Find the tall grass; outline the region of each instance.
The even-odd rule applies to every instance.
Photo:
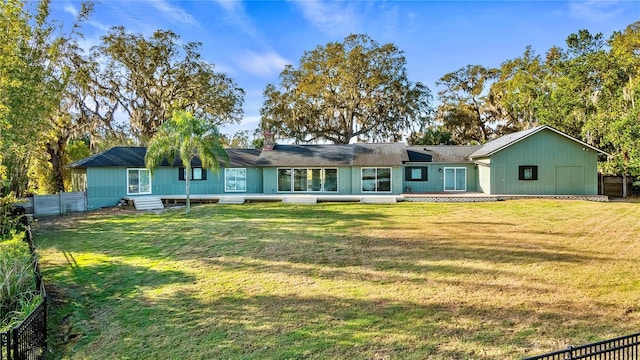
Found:
[[[13,233],[10,239],[0,242],[0,331],[6,331],[22,321],[39,303],[41,298],[36,291],[36,285],[34,267],[34,263],[28,245],[24,240],[25,233]]]

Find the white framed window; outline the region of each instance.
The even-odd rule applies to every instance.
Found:
[[[277,171],[277,184],[278,192],[338,192],[338,168],[279,168]]]
[[[225,168],[225,192],[247,192],[247,182],[246,175],[247,173],[245,168]]]
[[[466,191],[466,168],[462,167],[444,167],[444,191]]]
[[[382,168],[361,168],[361,176],[362,192],[391,192],[392,187],[391,180],[391,176],[392,172],[391,168],[386,167]]]
[[[143,168],[134,168],[130,169],[127,169],[127,195],[132,195],[151,194],[151,181],[150,170]]]

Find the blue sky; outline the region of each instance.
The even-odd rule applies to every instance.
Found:
[[[132,32],[149,35],[158,29],[169,29],[181,36],[181,41],[201,41],[203,58],[216,65],[216,69],[232,77],[246,92],[244,107],[245,118],[241,124],[220,129],[226,133],[255,129],[259,121],[259,110],[263,101],[262,92],[268,83],[278,83],[278,76],[286,64],[297,64],[304,51],[335,41],[342,41],[349,33],[365,33],[380,43],[394,43],[405,54],[409,79],[427,84],[435,96],[438,90],[435,83],[442,75],[470,64],[498,67],[502,61],[520,56],[529,44],[540,55],[554,45],[564,46],[564,41],[568,35],[581,29],[587,29],[593,33],[602,32],[606,37],[640,19],[640,1],[365,1],[315,0],[293,1],[228,1],[208,0],[192,1],[142,0],[130,1],[104,0],[97,4],[90,21],[83,26],[85,48],[97,44],[110,27],[122,25]],[[69,26],[80,5],[80,1],[53,0],[51,16]]]

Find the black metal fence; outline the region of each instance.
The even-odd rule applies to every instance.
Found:
[[[33,360],[43,358],[47,348],[47,297],[38,262],[33,245],[32,235],[29,227],[27,227],[27,232],[25,239],[29,244],[35,265],[36,289],[42,297],[41,303],[33,310],[29,316],[18,325],[9,331],[4,332],[0,332],[0,360]]]
[[[640,359],[640,333],[634,334],[584,345],[578,346],[570,346],[566,349],[524,359],[525,360],[579,360],[583,359],[594,360],[599,360],[603,359],[612,360],[631,360]]]

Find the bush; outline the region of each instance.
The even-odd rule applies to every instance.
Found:
[[[16,205],[17,199],[11,195],[0,197],[0,241],[4,239],[14,230],[24,231],[28,225],[28,220],[26,216],[24,207]]]
[[[0,331],[5,331],[23,320],[39,303],[41,299],[36,290],[36,283],[34,263],[28,245],[24,240],[25,233],[12,233],[11,239],[0,242]]]

